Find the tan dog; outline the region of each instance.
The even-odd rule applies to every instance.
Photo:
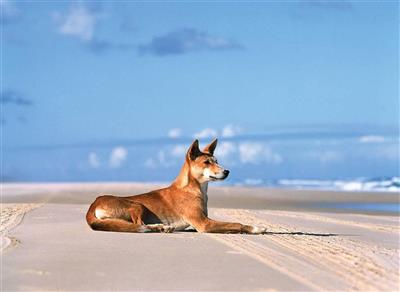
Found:
[[[199,232],[228,233],[242,233],[259,234],[265,232],[265,228],[255,227],[238,223],[232,223],[216,221],[208,218],[207,205],[207,190],[209,181],[223,180],[228,176],[229,172],[218,165],[217,161],[213,154],[217,144],[216,139],[201,151],[197,140],[194,141],[187,152],[185,162],[179,174],[173,183],[168,187],[143,194],[126,197],[119,197],[108,195],[98,197],[91,205],[86,216],[87,222],[93,230],[124,232],[171,232],[175,230],[183,230],[190,226],[194,227]]]

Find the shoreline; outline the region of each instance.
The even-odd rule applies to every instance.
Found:
[[[209,188],[209,207],[228,208],[265,209],[278,210],[290,210],[316,212],[354,213],[359,214],[400,216],[400,201],[399,194],[394,192],[369,192],[304,190],[257,187],[247,187],[215,186],[211,184]],[[156,184],[133,182],[119,183],[115,182],[95,183],[83,183],[76,182],[72,183],[6,183],[2,185],[2,203],[66,203],[89,204],[99,195],[105,193],[120,196],[135,195],[166,186],[168,184]]]

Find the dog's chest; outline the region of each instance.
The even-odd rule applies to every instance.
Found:
[[[175,229],[175,230],[180,231],[178,230],[183,230],[190,226],[190,225],[185,222],[186,221],[180,220],[178,221],[176,221],[171,224]]]

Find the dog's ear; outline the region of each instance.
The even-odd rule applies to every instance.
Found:
[[[187,153],[187,158],[191,159],[189,160],[194,160],[202,153],[199,148],[199,141],[196,139],[191,145]]]
[[[213,155],[217,145],[218,139],[216,138],[202,150],[204,151],[202,152],[208,153],[212,155]]]

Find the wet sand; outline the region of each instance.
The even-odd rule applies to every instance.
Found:
[[[195,232],[180,232],[169,234],[137,234],[94,232],[85,223],[85,214],[89,203],[100,193],[112,193],[118,195],[134,194],[153,189],[158,186],[139,184],[114,184],[3,184],[1,221],[1,234],[4,241],[2,255],[2,291],[25,290],[43,291],[52,290],[115,290],[269,290],[399,290],[399,217],[389,214],[356,214],[349,211],[338,213],[313,207],[316,202],[376,202],[393,203],[398,202],[398,194],[361,193],[302,191],[216,187],[210,186],[210,218],[233,221],[267,227],[267,234],[257,235],[200,234]]]

